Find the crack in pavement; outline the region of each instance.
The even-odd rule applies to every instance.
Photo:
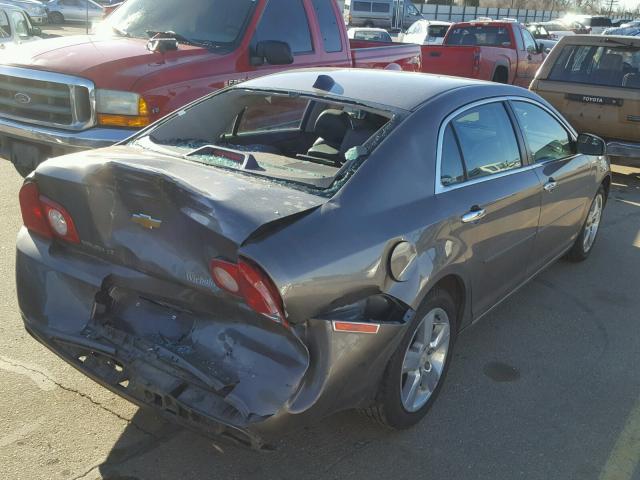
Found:
[[[46,373],[37,369],[21,364],[4,356],[0,356],[0,361],[1,361],[9,365],[15,369],[21,369],[31,373],[39,375],[52,384],[63,390],[77,395],[87,400],[96,406],[125,422],[133,426],[146,435],[153,437],[155,439],[159,438],[154,433],[149,431],[142,427],[132,420],[107,407],[87,394],[76,389],[64,385],[53,378]],[[15,373],[21,373],[14,370]]]

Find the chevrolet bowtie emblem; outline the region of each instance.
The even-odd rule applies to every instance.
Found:
[[[148,215],[142,214],[133,214],[130,219],[135,223],[141,226],[146,229],[152,230],[160,227],[163,221],[155,219]]]

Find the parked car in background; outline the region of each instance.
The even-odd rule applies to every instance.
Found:
[[[549,39],[557,41],[561,38],[565,36],[569,36],[577,34],[576,29],[571,25],[559,22],[543,22],[539,24],[542,27],[547,31],[549,35]],[[582,32],[586,34],[586,31]]]
[[[51,0],[47,5],[49,12],[49,18],[52,24],[62,24],[66,22],[87,22],[91,23],[100,21],[106,16],[105,7],[91,0]]]
[[[528,30],[520,23],[509,21],[482,21],[453,23],[449,28],[442,45],[432,45],[422,46],[423,66],[422,70],[427,73],[434,73],[489,80],[501,83],[511,83],[527,88],[544,58],[544,47],[538,44]]]
[[[424,17],[410,0],[402,0],[399,2],[396,0],[345,0],[344,5],[344,19],[348,26],[354,26],[375,27],[389,29],[398,29],[402,30],[413,24],[416,21]]]
[[[402,42],[423,45],[433,45],[442,44],[451,22],[438,21],[434,20],[418,20],[400,37]]]
[[[608,28],[612,28],[612,22],[610,18],[602,16],[583,15],[579,15],[574,18],[587,29],[586,33],[593,34],[601,34]]]
[[[12,81],[0,84],[0,96],[12,98],[26,81],[39,92],[27,108],[21,104],[0,105],[0,137],[5,158],[10,158],[21,174],[27,174],[40,162],[59,154],[111,145],[124,139],[163,116],[213,91],[260,76],[287,69],[320,66],[371,68],[391,68],[419,71],[421,67],[420,47],[409,44],[384,44],[362,40],[349,40],[341,14],[334,0],[128,0],[102,22],[97,36],[61,37],[52,42],[35,42],[14,55],[0,56],[0,73]]]
[[[19,191],[24,224],[17,239],[16,276],[18,302],[27,331],[64,360],[115,393],[189,427],[260,449],[281,439],[284,432],[342,410],[362,407],[376,420],[399,430],[420,422],[437,398],[448,370],[459,331],[477,320],[557,259],[585,260],[594,248],[611,181],[604,143],[592,135],[579,134],[549,104],[525,89],[492,83],[378,70],[316,69],[286,72],[253,80],[199,100],[117,147],[50,160],[39,167]]]
[[[531,85],[531,89],[554,105],[578,130],[586,128],[608,141],[608,154],[640,159],[640,38],[616,36],[603,36],[579,35],[562,39],[547,58]]]
[[[348,29],[348,37],[351,39],[372,41],[379,42],[392,43],[393,41],[392,37],[386,30],[377,28],[361,27],[356,27]]]
[[[557,44],[558,39],[552,39],[551,33],[547,31],[544,25],[537,23],[527,25],[527,30],[531,33],[535,40],[538,45],[542,45],[547,53]]]
[[[0,3],[16,6],[24,10],[28,15],[32,23],[39,25],[45,24],[48,18],[46,7],[40,2],[36,0],[4,0]]]
[[[0,3],[0,48],[3,49],[40,39],[41,32],[39,28],[32,25],[31,21],[27,13],[21,8],[14,5],[4,4]]]
[[[634,21],[623,24],[622,26],[615,28],[611,28],[607,29],[602,33],[605,35],[615,35],[632,36],[636,36],[640,30],[640,21]]]

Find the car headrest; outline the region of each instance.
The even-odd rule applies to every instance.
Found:
[[[599,63],[598,68],[600,70],[612,70],[621,71],[623,64],[623,59],[622,55],[616,54],[608,53],[603,55]]]
[[[336,148],[339,148],[347,132],[351,127],[351,121],[348,113],[340,110],[331,109],[327,109],[320,114],[317,119],[314,128],[314,132],[324,140],[328,144]]]

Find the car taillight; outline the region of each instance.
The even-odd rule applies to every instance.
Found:
[[[29,182],[24,184],[19,193],[19,197],[24,226],[30,231],[48,239],[55,237],[59,238],[67,242],[76,244],[80,242],[74,223],[69,213],[60,205],[45,197],[40,195],[39,190],[36,184],[32,182]]]
[[[266,316],[283,325],[288,325],[284,311],[282,299],[276,287],[270,278],[261,268],[247,260],[241,258],[237,264],[217,259],[212,260],[210,266],[212,279],[218,287],[229,293],[243,298],[249,307],[258,313]]]

